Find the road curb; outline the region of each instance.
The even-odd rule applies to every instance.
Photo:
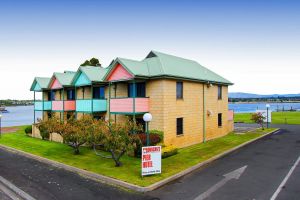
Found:
[[[273,133],[280,129],[276,129],[260,136],[226,151],[211,158],[203,162],[197,164],[189,168],[167,178],[153,184],[149,186],[144,187],[125,182],[117,179],[102,175],[92,172],[81,169],[52,160],[35,155],[26,152],[10,147],[0,144],[0,149],[8,150],[13,152],[24,156],[28,158],[34,159],[43,163],[49,164],[56,167],[62,168],[69,171],[74,172],[80,175],[82,175],[93,180],[112,185],[124,187],[124,188],[139,192],[147,192],[152,191],[166,184],[186,175],[216,160],[225,156],[230,153],[235,151],[247,145],[252,143]]]

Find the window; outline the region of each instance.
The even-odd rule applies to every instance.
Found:
[[[176,85],[176,98],[179,99],[183,99],[183,82],[177,82]]]
[[[104,99],[105,97],[105,88],[103,87],[94,87],[93,90],[93,99]]]
[[[53,116],[52,115],[51,111],[48,111],[47,114],[48,119],[49,119]]]
[[[74,117],[74,113],[72,112],[67,112],[67,120],[68,120],[72,117]]]
[[[48,97],[48,101],[56,100],[55,99],[55,92],[53,91],[48,91],[47,96]]]
[[[135,97],[145,97],[146,95],[145,82],[140,82],[135,84],[136,88],[135,93],[136,94]],[[133,97],[134,95],[134,85],[133,83],[129,83],[128,86],[128,97]]]
[[[222,113],[218,113],[218,126],[221,127],[222,125]]]
[[[183,118],[177,118],[176,121],[177,119],[176,126],[176,134],[178,135],[182,135],[183,133]]]
[[[67,92],[67,100],[75,100],[75,90],[73,89],[68,89]]]
[[[219,85],[218,88],[218,99],[221,100],[222,98],[222,86]]]
[[[97,120],[104,120],[104,116],[98,115],[93,115],[93,118]]]
[[[144,120],[142,119],[144,118],[136,118],[136,124],[142,126],[142,131],[145,132],[146,130],[146,124]]]

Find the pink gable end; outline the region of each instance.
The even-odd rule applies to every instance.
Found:
[[[56,78],[55,79],[52,84],[50,88],[53,89],[57,89],[62,88],[62,86],[58,81]]]
[[[133,76],[120,64],[118,64],[115,68],[110,75],[107,80],[110,81],[117,80],[121,80],[133,78]]]

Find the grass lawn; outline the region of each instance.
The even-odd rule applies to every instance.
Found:
[[[272,112],[272,124],[300,124],[300,112]],[[234,117],[234,121],[237,122],[252,123],[254,122],[250,120],[251,118],[252,113],[235,113]]]
[[[2,135],[0,139],[0,144],[15,148],[29,153],[67,164],[76,167],[104,175],[125,181],[134,184],[142,186],[147,186],[166,178],[192,166],[245,142],[260,136],[263,133],[269,132],[274,129],[266,129],[263,131],[259,130],[255,133],[247,133],[240,135],[231,133],[224,137],[209,141],[204,144],[198,144],[186,148],[180,149],[178,154],[164,159],[162,161],[162,174],[149,176],[141,178],[141,163],[140,159],[127,156],[122,157],[121,160],[124,166],[118,167],[114,167],[114,163],[112,159],[107,159],[96,156],[92,150],[82,146],[80,155],[73,155],[73,150],[69,147],[63,144],[54,142],[40,140],[36,138],[32,138],[24,134],[24,130],[25,126],[22,126],[19,131]]]

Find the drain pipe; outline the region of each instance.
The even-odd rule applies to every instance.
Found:
[[[203,83],[203,143],[207,142],[206,141],[206,104],[205,89],[205,83]]]

